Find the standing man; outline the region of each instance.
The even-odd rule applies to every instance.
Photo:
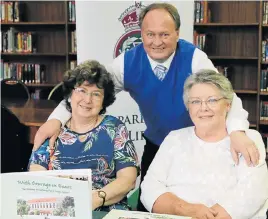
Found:
[[[183,103],[183,87],[185,80],[190,73],[195,73],[202,69],[211,69],[217,71],[205,53],[197,48],[192,44],[179,38],[180,29],[180,17],[176,8],[168,3],[153,3],[145,8],[141,13],[139,18],[143,43],[124,53],[115,58],[111,66],[107,66],[108,71],[113,75],[117,92],[124,90],[129,92],[132,97],[138,104],[145,121],[147,128],[144,134],[146,142],[141,162],[141,181],[142,181],[159,147],[164,139],[171,130],[179,129],[192,125],[189,115]],[[226,126],[232,142],[232,149],[235,161],[237,161],[237,152],[242,153],[248,163],[258,164],[259,154],[253,142],[246,136],[244,132],[249,126],[247,119],[248,113],[243,109],[241,100],[235,95],[234,96],[231,109],[227,119]],[[51,138],[51,145],[55,140],[60,126],[66,123],[70,116],[62,102],[54,111],[47,122],[40,128],[36,135],[34,148],[37,148],[47,137],[55,136]],[[145,211],[145,209],[139,200],[138,206],[138,210]]]

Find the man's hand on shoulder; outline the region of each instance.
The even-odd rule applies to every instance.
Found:
[[[49,143],[49,144],[51,148],[54,144],[60,132],[61,127],[61,123],[59,120],[55,119],[51,119],[44,123],[38,130],[35,136],[34,143],[33,151],[37,150],[42,144],[46,139],[50,138]]]
[[[230,134],[231,144],[231,150],[232,156],[236,164],[240,163],[239,162],[238,152],[239,154],[240,152],[246,161],[248,166],[250,166],[252,163],[254,166],[258,165],[259,160],[260,156],[259,152],[254,142],[246,135],[244,131],[234,131]]]

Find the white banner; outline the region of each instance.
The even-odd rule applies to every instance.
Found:
[[[140,31],[137,25],[137,16],[142,8],[146,5],[153,3],[153,1],[144,1],[140,2],[130,1],[76,1],[76,26],[78,63],[90,59],[94,59],[105,65],[111,63],[114,57],[121,53],[122,51],[130,49],[137,44],[141,42]],[[127,92],[120,92],[116,97],[116,101],[112,106],[108,108],[107,113],[115,116],[122,120],[126,125],[137,150],[139,158],[140,159],[143,152],[144,142],[142,134],[146,127],[137,105],[129,95]],[[194,0],[189,0],[187,1],[168,1],[172,4],[177,7],[180,14],[181,20],[180,37],[191,42],[193,41],[193,32]]]

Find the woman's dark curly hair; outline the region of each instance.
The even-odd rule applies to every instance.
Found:
[[[99,114],[104,114],[106,111],[106,107],[112,104],[115,100],[115,93],[114,84],[110,75],[107,71],[104,66],[97,61],[93,60],[89,60],[82,63],[78,65],[75,69],[66,71],[64,75],[63,82],[63,88],[64,96],[66,103],[66,107],[71,113],[71,108],[70,103],[68,100],[74,88],[74,87],[82,85],[85,81],[90,84],[94,84],[100,89],[104,89],[104,98],[102,107],[103,107]]]

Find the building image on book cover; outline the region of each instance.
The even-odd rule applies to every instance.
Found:
[[[36,215],[45,216],[42,218],[47,219],[53,219],[49,216],[53,216],[53,218],[64,218],[64,219],[71,218],[75,217],[75,208],[74,197],[66,196],[64,197],[50,197],[28,198],[26,199],[21,197],[17,198],[17,215],[18,215],[22,218],[32,218],[31,216]],[[31,217],[26,217],[28,215]]]

